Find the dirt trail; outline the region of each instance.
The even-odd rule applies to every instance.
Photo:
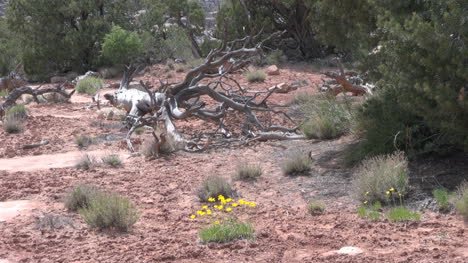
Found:
[[[41,170],[45,169],[60,168],[67,168],[75,166],[80,157],[86,154],[97,157],[101,157],[110,153],[107,151],[98,150],[96,151],[85,152],[83,151],[75,151],[63,153],[55,154],[51,154],[35,156],[18,157],[14,158],[0,159],[0,171],[20,172]],[[129,153],[116,153],[123,159],[129,158]]]

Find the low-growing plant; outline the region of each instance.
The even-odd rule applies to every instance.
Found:
[[[23,104],[18,104],[14,106],[7,109],[5,113],[5,116],[8,117],[14,117],[14,118],[22,120],[27,118],[27,110],[25,105]]]
[[[122,162],[119,156],[120,155],[113,154],[112,154],[102,157],[102,161],[103,163],[108,165],[114,168],[119,167],[122,165]]]
[[[87,170],[92,168],[96,166],[97,165],[97,161],[95,157],[88,154],[83,154],[85,155],[82,155],[75,166],[76,168],[81,169]]]
[[[205,179],[202,183],[202,185],[198,190],[197,194],[201,202],[206,202],[209,198],[221,196],[228,197],[232,197],[233,195],[233,190],[230,183],[225,179],[221,177],[217,177],[213,176],[214,177],[209,177]]]
[[[162,144],[155,139],[154,137],[148,138],[144,141],[140,148],[140,153],[144,155],[145,157],[150,158],[154,158],[158,157],[162,155],[167,155],[172,153],[176,151],[177,149],[176,143],[175,143],[174,139],[170,136],[165,136]]]
[[[365,201],[365,204],[358,207],[357,212],[360,217],[364,218],[368,218],[373,221],[376,221],[380,219],[380,210],[382,205],[381,202],[377,201],[375,202],[371,205],[369,205],[368,201]]]
[[[83,149],[88,147],[96,142],[97,141],[93,138],[88,136],[79,136],[75,137],[75,142],[80,149]]]
[[[459,214],[463,216],[464,220],[468,222],[468,182],[464,182],[458,189],[458,197],[455,201],[455,206],[456,210]]]
[[[303,114],[306,118],[306,122],[302,125],[301,129],[305,136],[310,139],[335,139],[345,134],[349,131],[352,115],[351,110],[351,106],[345,102],[340,102],[336,100],[336,98],[326,95],[318,95],[311,97],[303,95],[295,99],[301,102],[300,106]]]
[[[326,208],[324,203],[320,201],[311,201],[313,202],[309,202],[307,206],[308,213],[314,216],[323,214],[324,213]]]
[[[438,207],[440,211],[445,212],[450,210],[451,206],[449,199],[450,195],[450,194],[447,190],[443,189],[436,189],[432,192],[435,199]]]
[[[104,83],[102,79],[93,77],[88,77],[78,82],[75,88],[78,93],[82,94],[95,95],[98,91],[98,90],[102,88]]]
[[[10,134],[15,134],[20,133],[24,130],[24,126],[22,122],[22,120],[17,117],[13,116],[5,116],[3,120],[3,128],[5,131],[6,132]]]
[[[60,229],[65,227],[66,226],[74,227],[73,220],[68,217],[55,215],[47,214],[37,219],[36,224],[36,228],[42,231]]]
[[[259,71],[255,71],[253,72],[248,72],[246,75],[246,77],[249,83],[257,83],[264,82],[266,79],[266,74],[263,72]]]
[[[0,91],[0,97],[7,97],[9,94],[8,90],[4,89],[3,89],[1,90]]]
[[[88,207],[90,203],[97,195],[101,193],[99,189],[96,186],[84,184],[80,184],[72,189],[67,195],[65,199],[65,208],[69,211],[75,212],[80,209]]]
[[[126,232],[137,222],[139,215],[134,205],[127,199],[116,194],[100,194],[91,200],[87,207],[80,209],[80,214],[88,225],[99,230],[110,229],[116,230],[122,232]]]
[[[139,128],[135,129],[135,133],[138,135],[142,135],[145,131],[144,127],[137,127]]]
[[[282,168],[284,175],[293,176],[299,175],[303,175],[310,171],[312,165],[312,161],[310,157],[303,153],[296,153],[291,156],[283,163]]]
[[[279,65],[284,63],[287,61],[287,57],[284,54],[282,50],[273,50],[275,51],[271,51],[265,58],[265,60],[266,64],[271,65]]]
[[[417,212],[412,212],[402,206],[397,206],[397,207],[390,209],[387,213],[387,217],[390,221],[395,222],[415,221],[419,221],[421,217],[421,215]]]
[[[389,203],[396,194],[400,198],[406,194],[408,186],[408,162],[403,152],[397,152],[393,154],[382,156],[373,157],[364,161],[357,171],[352,183],[355,197],[359,200],[371,202],[378,201],[385,203]]]
[[[234,178],[239,180],[250,181],[255,180],[262,175],[263,172],[260,164],[241,163],[237,165]]]
[[[245,239],[250,240],[254,238],[254,230],[253,225],[246,223],[241,222],[236,219],[229,219],[229,220],[221,222],[218,224],[214,224],[211,226],[202,229],[199,234],[201,242],[204,243],[214,242],[215,243],[222,243],[229,242],[235,240],[240,240]]]

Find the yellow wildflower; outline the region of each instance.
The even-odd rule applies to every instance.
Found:
[[[225,202],[229,202],[228,203],[233,201],[233,199],[229,198],[225,200],[227,201]]]
[[[218,201],[219,199],[220,201],[225,199],[223,195],[219,195],[218,197]]]
[[[209,215],[213,214],[212,213],[212,211],[208,209],[207,211],[206,209],[206,214]]]
[[[211,197],[208,199],[208,202],[215,202],[216,201],[215,198]]]
[[[369,194],[369,191],[368,191],[364,194],[367,195]]]
[[[386,191],[386,194],[389,195],[390,193],[390,191]]]
[[[231,203],[232,207],[236,207],[240,204],[236,203],[232,203],[232,205]]]
[[[219,205],[217,208],[220,210],[221,210],[225,207],[223,205]]]
[[[392,192],[396,190],[394,188],[390,188],[389,191]]]
[[[250,205],[251,207],[255,207],[257,205],[253,202],[251,202]]]
[[[214,224],[220,224],[220,221],[216,220],[218,221],[214,221]]]
[[[190,217],[191,219],[195,219],[196,217],[196,215],[191,215]]]
[[[245,200],[244,205],[248,206],[249,204],[250,206],[250,202],[246,201]]]
[[[221,200],[221,204],[226,204],[228,202],[225,200]]]
[[[241,205],[242,205],[246,202],[245,201],[241,199],[237,201],[239,202],[238,203]]]
[[[401,193],[398,194],[401,198],[402,194]]]
[[[203,208],[201,209],[207,209],[209,207],[205,205],[201,207]]]
[[[225,210],[228,212],[232,211],[232,208],[226,208]]]
[[[202,216],[206,214],[205,212],[201,211],[197,211],[197,215],[198,214]]]
[[[368,203],[367,199],[365,202],[364,200],[364,204],[367,204]]]

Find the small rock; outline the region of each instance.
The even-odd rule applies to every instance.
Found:
[[[270,88],[269,90],[273,90],[273,89],[277,88],[276,93],[280,93],[284,94],[297,89],[297,87],[290,86],[289,84],[285,83],[280,83]]]
[[[276,75],[280,75],[280,71],[278,67],[274,65],[273,65],[269,67],[268,67],[266,71],[267,74],[271,76]]]
[[[356,255],[363,253],[363,250],[359,248],[355,247],[354,247],[348,246],[350,247],[344,247],[337,251],[338,254],[344,254],[353,256]]]

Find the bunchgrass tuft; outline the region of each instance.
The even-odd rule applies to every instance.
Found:
[[[250,240],[254,239],[254,229],[251,224],[243,223],[235,219],[231,219],[224,222],[203,228],[199,233],[200,239],[202,243],[207,243],[211,242],[218,243],[224,243],[236,240],[244,240],[242,239]]]
[[[202,185],[198,190],[197,194],[200,200],[200,201],[205,202],[210,198],[216,198],[220,195],[221,195],[227,198],[233,196],[233,190],[230,183],[225,179],[220,177],[208,177],[203,181]]]
[[[76,137],[75,138],[75,142],[80,149],[84,149],[95,143],[97,141],[93,138],[88,136],[78,136]]]
[[[358,207],[357,212],[360,217],[364,218],[368,218],[373,221],[376,221],[380,219],[380,210],[382,206],[381,202],[377,201],[371,205],[367,206],[368,205],[362,205]],[[368,204],[368,202],[365,203]]]
[[[283,164],[282,167],[283,174],[289,176],[305,175],[306,174],[311,170],[312,162],[311,158],[305,154],[301,153],[296,153],[288,158]]]
[[[75,88],[78,93],[82,94],[95,95],[98,91],[98,90],[102,88],[104,83],[102,79],[93,77],[88,77],[78,82]]]
[[[134,205],[127,199],[116,194],[101,193],[91,200],[88,206],[79,210],[80,215],[88,225],[99,230],[109,229],[121,232],[126,232],[135,224],[139,217],[139,215]]]
[[[10,134],[16,134],[20,133],[24,130],[24,126],[22,120],[15,116],[5,116],[3,120],[3,128],[5,131],[6,132]]]
[[[5,117],[13,117],[20,120],[23,120],[27,118],[27,110],[25,105],[23,104],[18,104],[16,105],[11,107],[7,109],[5,113]]]
[[[257,83],[264,82],[266,79],[266,74],[263,72],[259,71],[255,71],[253,72],[248,72],[246,75],[246,77],[249,83]]]
[[[76,168],[81,169],[87,170],[92,168],[96,166],[98,162],[97,161],[95,157],[88,154],[83,154],[75,166]]]
[[[371,203],[375,201],[379,201],[385,203],[389,203],[391,198],[398,196],[400,200],[407,192],[409,178],[408,177],[408,162],[403,152],[398,152],[393,154],[382,156],[373,157],[364,161],[357,171],[352,183],[355,197],[362,202],[367,201]]]
[[[387,212],[387,217],[390,221],[395,222],[418,221],[420,221],[421,217],[421,215],[417,212],[412,212],[402,206],[398,206],[398,207],[393,208]]]
[[[450,194],[447,190],[443,189],[436,189],[432,192],[434,197],[434,198],[436,201],[438,207],[441,212],[446,212],[450,210],[451,206],[451,204],[449,200],[450,196]]]
[[[457,213],[463,216],[464,220],[468,222],[468,182],[464,182],[458,189],[458,197],[457,197],[455,202],[455,206]]]
[[[311,201],[313,202],[309,202],[307,206],[308,213],[314,216],[320,215],[324,214],[326,208],[324,203],[320,201]]]
[[[101,158],[101,159],[103,163],[108,165],[114,168],[120,167],[122,164],[122,162],[119,156],[119,155],[114,154],[110,154],[110,155],[105,156]]]
[[[246,181],[251,181],[255,180],[263,174],[262,167],[261,168],[260,164],[254,164],[242,163],[237,165],[235,173],[234,179]]]
[[[101,193],[96,186],[83,184],[80,184],[72,189],[67,195],[65,199],[65,206],[69,212],[70,211],[75,212],[82,208],[88,207],[92,199],[94,199],[97,195]]]

